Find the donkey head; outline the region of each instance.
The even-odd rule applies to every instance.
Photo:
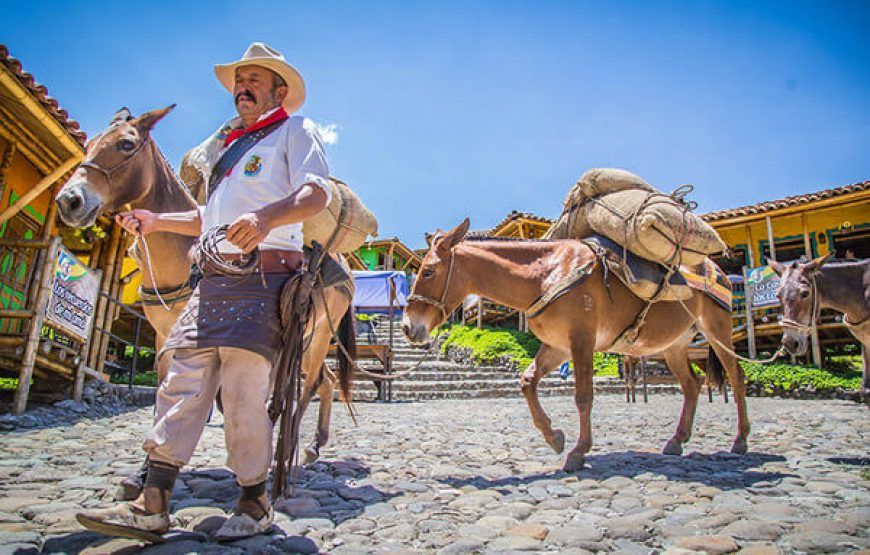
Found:
[[[85,227],[93,224],[101,213],[115,211],[146,196],[150,191],[153,181],[154,164],[152,158],[155,151],[149,148],[151,128],[172,109],[172,105],[165,108],[151,111],[135,118],[126,107],[118,110],[107,128],[88,142],[84,160],[68,181],[59,191],[56,197],[59,215],[66,224],[75,227]]]
[[[807,339],[810,329],[818,315],[819,306],[818,297],[818,292],[815,282],[816,276],[820,269],[831,256],[831,254],[806,262],[796,261],[784,264],[774,261],[769,262],[774,271],[780,276],[780,283],[776,293],[783,308],[783,333],[782,344],[788,353],[799,356],[805,354],[807,349]]]
[[[445,322],[450,313],[460,304],[465,296],[464,288],[451,279],[454,265],[454,255],[453,250],[457,244],[463,240],[469,228],[469,219],[467,218],[449,233],[444,233],[439,230],[431,240],[430,249],[424,259],[419,273],[413,285],[403,319],[403,332],[411,343],[419,345],[428,343],[430,334],[433,329]]]

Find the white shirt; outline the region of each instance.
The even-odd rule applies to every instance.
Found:
[[[281,126],[262,139],[242,157],[232,169],[217,185],[214,192],[201,213],[203,233],[214,227],[231,223],[241,215],[258,210],[264,206],[283,199],[297,192],[304,184],[311,183],[323,189],[329,203],[331,196],[328,180],[329,173],[322,143],[314,123],[310,120],[300,116],[288,117]],[[303,246],[302,223],[295,223],[274,228],[258,247],[263,250],[280,250],[301,251]],[[238,254],[241,250],[225,240],[220,246],[221,252]],[[270,116],[270,112],[261,116],[260,120]]]

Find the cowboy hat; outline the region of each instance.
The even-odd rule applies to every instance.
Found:
[[[256,65],[270,70],[283,78],[288,88],[288,92],[282,104],[289,114],[294,112],[301,107],[305,99],[305,86],[302,77],[294,67],[287,63],[283,55],[278,51],[261,42],[255,42],[249,46],[240,60],[231,63],[215,65],[215,72],[218,79],[232,95],[234,89],[236,69],[243,66]]]

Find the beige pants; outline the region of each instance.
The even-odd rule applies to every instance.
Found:
[[[169,364],[167,376],[157,392],[155,424],[146,437],[144,448],[152,460],[183,466],[188,463],[201,436],[218,389],[221,389],[227,457],[226,464],[236,475],[241,486],[255,485],[267,479],[272,456],[272,424],[267,413],[267,402],[272,392],[273,368],[264,356],[248,350],[232,347],[216,347],[197,349],[175,349],[164,354],[161,358],[160,364]]]

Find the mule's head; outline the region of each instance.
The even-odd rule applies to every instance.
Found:
[[[405,335],[412,344],[423,345],[428,343],[431,331],[444,322],[450,313],[457,308],[466,295],[464,288],[452,275],[455,262],[453,248],[465,238],[470,222],[467,218],[449,233],[437,232],[431,241],[430,248],[422,263],[418,276],[413,285],[404,314],[402,327]]]
[[[797,356],[805,354],[807,350],[807,340],[810,329],[818,315],[817,312],[819,308],[817,299],[818,293],[815,283],[817,273],[830,256],[830,254],[807,262],[796,261],[784,264],[774,261],[770,261],[770,265],[780,277],[780,283],[776,293],[783,308],[783,333],[782,344],[788,353]]]
[[[100,214],[114,211],[147,195],[153,183],[153,151],[147,147],[150,140],[150,131],[157,122],[173,109],[174,105],[165,108],[148,112],[135,118],[126,107],[118,110],[107,128],[88,142],[84,160],[56,196],[58,214],[67,225],[74,227],[85,227],[93,224]]]

